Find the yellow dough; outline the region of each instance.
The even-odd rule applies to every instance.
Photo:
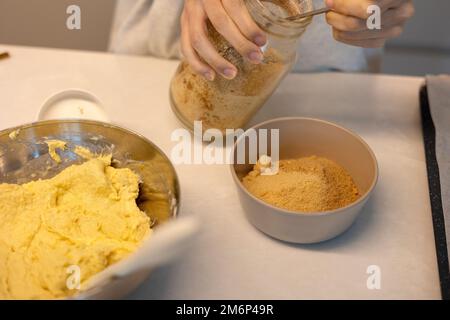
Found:
[[[139,177],[129,169],[116,169],[110,166],[111,156],[90,160],[81,165],[76,165],[69,167],[50,180],[41,180],[22,185],[0,184],[0,299],[48,299],[68,297],[79,292],[75,289],[69,289],[67,284],[73,265],[80,270],[81,289],[92,276],[136,250],[140,244],[151,232],[149,219],[145,213],[139,210],[135,201],[139,192]]]
[[[66,142],[59,140],[47,140],[46,143],[48,145],[49,153],[52,159],[58,163],[61,163],[61,158],[56,152],[57,149],[64,150],[66,149]]]

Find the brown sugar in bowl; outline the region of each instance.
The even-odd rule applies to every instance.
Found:
[[[332,123],[317,119],[293,117],[288,117],[266,121],[251,128],[237,140],[233,149],[231,169],[231,173],[238,190],[240,202],[249,221],[258,229],[274,238],[287,242],[298,243],[316,243],[331,239],[343,233],[353,224],[372,194],[378,179],[378,167],[376,157],[366,142],[356,134],[344,128]],[[253,157],[250,153],[259,152],[258,148],[250,148],[246,138],[251,130],[256,130],[258,138],[260,129],[279,129],[279,151],[280,159],[293,159],[315,155],[329,159],[340,165],[350,174],[358,188],[360,195],[357,200],[343,207],[332,210],[317,212],[301,212],[291,211],[274,206],[265,202],[251,194],[242,183],[241,179],[251,171],[254,165],[248,161]],[[246,151],[245,163],[237,163],[237,150],[242,148]],[[271,155],[270,140],[266,152]]]

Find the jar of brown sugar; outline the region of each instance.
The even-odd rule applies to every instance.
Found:
[[[218,129],[225,133],[226,129],[234,129],[243,128],[253,116],[263,105],[272,94],[286,74],[291,70],[296,61],[298,41],[313,18],[307,18],[292,21],[286,18],[294,15],[313,10],[312,0],[245,0],[246,6],[254,20],[267,35],[268,42],[262,49],[264,57],[263,62],[257,65],[251,63],[242,57],[208,22],[208,38],[222,56],[235,65],[238,71],[237,75],[234,79],[230,80],[217,76],[214,81],[209,81],[194,72],[186,61],[182,61],[171,82],[170,95],[173,111],[185,126],[192,130],[194,125],[194,121],[202,121],[202,130],[213,129]]]

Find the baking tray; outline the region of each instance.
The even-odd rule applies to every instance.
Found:
[[[439,168],[436,156],[436,134],[434,124],[431,116],[428,96],[427,87],[423,86],[420,92],[420,103],[422,120],[422,124],[426,161],[428,175],[429,193],[432,212],[432,216],[439,273],[442,297],[445,300],[450,300],[450,275],[449,254],[446,240],[449,234],[446,234],[445,225],[445,218],[443,210],[442,199],[440,176]]]

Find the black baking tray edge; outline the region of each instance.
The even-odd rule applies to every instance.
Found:
[[[428,96],[427,87],[423,86],[420,91],[420,101],[422,121],[422,125],[428,177],[429,191],[432,212],[432,216],[439,274],[441,290],[443,300],[450,300],[450,270],[446,237],[445,222],[442,200],[440,177],[438,164],[436,156],[436,136],[434,124],[431,116]]]

